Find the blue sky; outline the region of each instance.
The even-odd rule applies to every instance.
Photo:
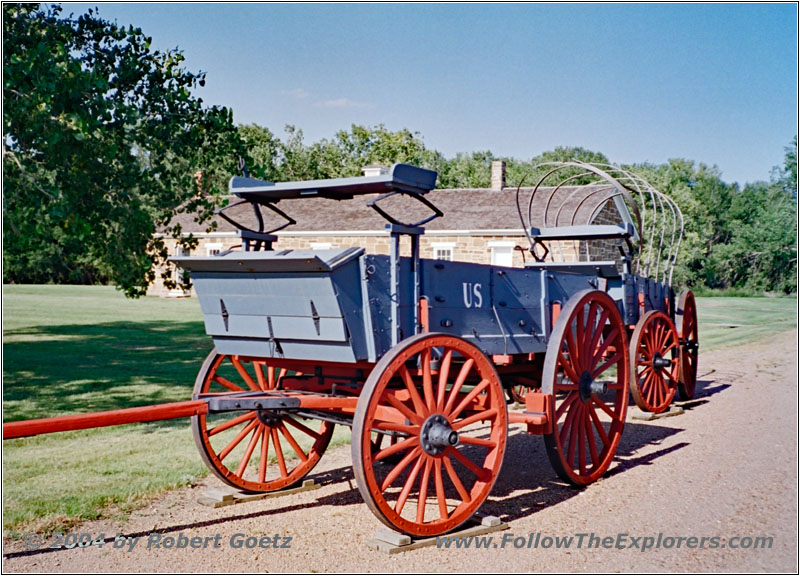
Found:
[[[188,68],[208,72],[206,87],[197,93],[208,103],[232,107],[236,123],[260,123],[281,136],[286,123],[303,129],[307,143],[326,137],[354,123],[420,131],[427,146],[448,155],[479,150],[525,159],[558,146],[580,146],[605,153],[614,163],[661,162],[680,156],[720,167],[724,181],[741,183],[769,178],[771,167],[782,163],[785,148],[797,132],[797,6],[793,4],[272,4],[101,4],[66,4],[65,12],[81,13],[89,6],[99,6],[101,17],[142,27],[158,48],[181,48]]]

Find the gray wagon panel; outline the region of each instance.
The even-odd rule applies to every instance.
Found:
[[[221,299],[229,314],[242,315],[257,315],[306,316],[310,317],[314,314],[311,303],[319,316],[340,319],[342,315],[329,273],[310,274],[306,273],[288,274],[280,273],[264,273],[242,274],[202,272],[193,274],[203,314],[221,314]]]
[[[328,341],[345,342],[347,338],[343,318],[323,318],[315,319],[311,317],[279,316],[230,315],[226,321],[222,315],[209,314],[204,316],[207,333],[212,336],[221,336],[232,335],[257,338],[292,339],[309,339],[313,336],[317,340]]]

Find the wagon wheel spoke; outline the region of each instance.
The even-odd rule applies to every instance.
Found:
[[[352,446],[354,470],[359,490],[370,508],[382,522],[396,530],[416,536],[442,534],[464,523],[486,498],[498,474],[505,448],[507,421],[506,403],[503,388],[493,366],[480,350],[460,338],[439,334],[421,334],[405,340],[387,353],[372,371],[360,396],[354,420]],[[389,432],[403,434],[403,438],[394,445],[375,448],[377,436]],[[400,380],[409,394],[407,398],[393,393]],[[396,463],[389,461],[394,457],[400,458]]]
[[[597,323],[597,326],[590,345],[588,356],[594,358],[597,353],[597,349],[600,343],[600,340],[603,334],[603,330],[605,327],[609,317],[609,313],[608,310],[603,309]]]
[[[476,476],[480,479],[485,479],[490,471],[479,467],[475,464],[460,451],[456,448],[450,446],[445,449],[445,454],[452,457],[462,464]]]
[[[246,412],[222,412],[192,417],[192,428],[195,441],[202,458],[211,471],[224,482],[241,490],[252,492],[263,492],[281,489],[297,483],[318,463],[330,440],[334,427],[331,423],[309,421],[302,423],[297,417],[264,410],[251,410]],[[251,390],[262,391],[279,388],[281,379],[290,371],[269,364],[269,360],[227,356],[212,352],[206,360],[195,383],[194,396],[206,395],[223,396],[228,393]],[[274,458],[275,466],[269,466],[270,457]]]
[[[488,379],[484,379],[468,393],[457,407],[449,413],[445,413],[452,421],[456,420],[458,417],[470,403],[477,398],[477,396],[483,392],[490,385],[490,381]]]
[[[440,412],[444,411],[446,387],[448,380],[450,368],[452,360],[453,350],[447,350],[442,359],[438,382],[436,405],[436,410]]]
[[[417,459],[415,464],[408,478],[405,482],[395,505],[395,510],[398,514],[402,513],[404,507],[410,493],[416,481],[417,477],[425,459],[425,455],[420,455]]]
[[[580,417],[579,415],[583,410],[582,403],[578,404],[574,404],[570,411],[570,417],[568,421],[565,425],[561,433],[568,432],[569,443],[568,444],[567,461],[571,466],[574,461],[574,457],[576,444],[576,433],[580,428],[579,421]]]
[[[492,409],[473,414],[470,416],[454,423],[451,427],[457,431],[462,429],[476,422],[489,420],[497,415],[498,409]]]
[[[266,475],[268,463],[269,441],[270,436],[265,426],[261,431],[262,436],[261,451],[259,465],[258,482],[263,483],[266,481]]]
[[[436,402],[433,390],[433,386],[431,372],[431,349],[426,349],[421,354],[422,371],[423,375],[422,379],[423,383],[423,388],[425,399],[425,404],[429,413],[435,409]]]
[[[562,401],[556,411],[555,417],[555,421],[558,421],[561,417],[565,410],[569,408],[572,404],[574,402],[579,399],[579,396],[577,392],[570,392],[566,398]]]
[[[408,420],[417,425],[421,425],[425,418],[416,413],[404,403],[396,398],[394,394],[388,391],[384,395],[383,399],[389,404],[396,409]]]
[[[286,477],[288,474],[286,463],[278,434],[277,428],[271,428],[270,431],[273,445],[275,449],[276,458],[282,477]]]
[[[450,458],[445,456],[442,460],[446,471],[450,480],[455,487],[462,502],[470,502],[470,496],[454,468]]]
[[[421,398],[411,375],[407,367],[404,364],[400,369],[400,374],[409,393],[415,408],[416,413],[425,416],[429,415],[426,403]]]
[[[578,467],[581,475],[585,476],[587,472],[586,459],[586,446],[585,442],[586,420],[586,410],[585,405],[581,404],[581,408],[577,423],[578,449]]]
[[[381,450],[374,451],[373,460],[378,461],[382,460],[388,457],[409,449],[418,446],[419,440],[417,436],[412,436],[389,446]]]
[[[373,421],[373,430],[392,432],[405,435],[418,435],[421,427],[417,426],[401,424],[395,422],[379,421]]]
[[[416,447],[404,457],[389,473],[384,479],[380,490],[385,491],[415,459],[419,458],[422,453],[421,448]]]
[[[558,361],[559,365],[563,368],[564,372],[569,379],[576,385],[579,383],[580,379],[573,366],[571,362],[559,351],[558,354]]]
[[[303,463],[308,460],[308,456],[298,443],[296,439],[292,435],[286,426],[282,422],[278,428],[280,432],[291,446],[295,453]]]
[[[219,376],[213,378],[214,382],[221,385],[231,391],[236,392],[244,392],[245,389],[231,382],[225,378]]]
[[[257,421],[253,420],[231,440],[219,454],[220,460],[224,460],[232,451],[244,438],[246,435],[258,425]]]
[[[460,438],[460,441],[465,444],[470,444],[479,446],[483,446],[493,448],[498,444],[495,441],[478,437],[463,436],[465,437]]]
[[[260,433],[261,431],[259,427],[255,427],[252,435],[244,454],[241,459],[239,466],[237,469],[236,474],[240,476],[244,474],[244,471],[255,448],[260,437]]]
[[[598,366],[596,366],[592,372],[592,376],[595,380],[600,376],[607,370],[613,366],[620,363],[623,358],[623,354],[622,350],[618,350],[602,364]]]
[[[449,519],[444,487],[442,471],[442,459],[434,459],[435,484],[436,496],[440,517],[440,519],[445,520]]]
[[[614,327],[607,337],[603,338],[603,342],[599,345],[597,350],[592,359],[592,364],[597,365],[603,358],[613,342],[615,342],[619,336],[620,330],[618,327]]]
[[[259,386],[254,382],[251,375],[247,371],[237,356],[231,356],[231,361],[236,370],[247,385],[250,390],[255,391],[260,390]]]
[[[466,380],[469,376],[474,365],[474,359],[468,358],[462,367],[451,390],[446,404],[444,408],[443,412],[448,414],[451,413],[453,407]]]
[[[582,356],[585,358],[592,358],[594,349],[593,345],[594,339],[596,333],[602,334],[603,325],[597,324],[597,312],[598,306],[597,302],[590,302],[589,311],[587,317],[585,330],[585,334],[583,338],[583,345]]]
[[[600,460],[594,435],[593,424],[591,413],[592,409],[590,405],[586,410],[586,417],[584,418],[585,428],[585,433],[588,440],[590,457],[593,465],[599,464]]]
[[[610,466],[624,425],[629,383],[627,366],[629,359],[625,329],[616,305],[606,293],[589,290],[576,294],[567,302],[552,330],[545,358],[542,379],[542,393],[550,396],[554,405],[552,431],[543,434],[548,456],[559,477],[575,485],[585,485],[599,478]],[[568,379],[568,384],[563,384],[562,375]]]
[[[255,418],[257,413],[254,411],[252,411],[232,419],[226,422],[208,430],[208,436],[212,436],[224,431],[230,428],[234,427],[243,422],[251,420]]]
[[[266,391],[265,390],[271,389],[270,384],[270,380],[266,379],[264,373],[264,367],[263,363],[258,362],[254,362],[254,364],[257,382],[259,389]]]
[[[417,514],[415,519],[417,524],[423,524],[424,522],[430,476],[433,465],[433,459],[427,457],[425,461],[425,466],[420,483],[419,495],[417,507]]]
[[[590,405],[588,409],[591,419],[594,424],[596,430],[602,442],[604,447],[610,445],[610,440],[602,423],[593,406]]]
[[[305,434],[317,440],[319,440],[323,438],[322,434],[311,429],[300,422],[298,422],[294,417],[288,416],[283,419],[283,422],[290,425],[299,430]]]
[[[559,437],[562,445],[566,444],[568,436],[573,430],[573,422],[575,418],[577,411],[576,407],[576,403],[572,403],[569,409],[569,411],[561,429]]]

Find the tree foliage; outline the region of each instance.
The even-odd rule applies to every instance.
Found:
[[[244,157],[251,175],[271,182],[357,176],[365,165],[403,162],[437,170],[439,188],[488,188],[492,160],[505,159],[508,186],[534,185],[545,171],[534,167],[547,162],[575,160],[609,164],[604,154],[578,147],[559,147],[527,159],[501,158],[486,150],[447,157],[426,147],[419,132],[354,125],[328,139],[306,144],[302,130],[289,124],[280,138],[267,128],[251,124],[235,127],[230,109],[204,106],[194,92],[205,83],[205,74],[186,71],[180,50],[151,50],[151,40],[140,29],[108,23],[91,10],[80,17],[62,16],[60,7],[31,4],[3,4],[3,116],[3,261],[5,282],[113,282],[131,296],[142,295],[167,256],[162,236],[176,236],[188,248],[197,240],[183,236],[174,216],[185,211],[203,223],[223,200],[227,179],[238,172],[237,159]],[[684,159],[630,167],[674,199],[685,215],[685,233],[673,281],[681,286],[793,292],[797,289],[797,136],[786,150],[784,165],[775,169],[769,182],[750,183],[742,189],[724,182],[718,169]],[[168,287],[171,270],[163,273]]]
[[[741,191],[738,186],[724,183],[717,169],[683,159],[674,159],[662,165],[638,165],[631,167],[660,190],[673,198],[683,212],[685,220],[684,239],[677,262],[674,281],[681,286],[721,289],[735,288],[753,292],[776,292],[791,293],[797,291],[797,168],[796,137],[792,148],[787,148],[784,166],[777,168],[771,181],[748,184]]]
[[[229,109],[206,106],[192,92],[205,83],[205,75],[184,70],[182,52],[151,50],[151,40],[140,29],[112,24],[91,11],[78,17],[62,16],[60,6],[41,7],[35,4],[3,4],[3,63],[4,67],[3,156],[4,282],[77,282],[114,281],[129,297],[143,294],[166,255],[163,243],[154,232],[180,233],[167,225],[177,211],[188,211],[207,217],[243,149]]]

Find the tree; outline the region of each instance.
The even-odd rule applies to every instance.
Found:
[[[797,199],[798,182],[797,177],[798,162],[797,158],[798,146],[798,137],[796,134],[791,145],[785,148],[785,159],[784,161],[783,174],[778,178],[784,183],[786,191],[794,196],[795,200]]]
[[[3,156],[4,282],[77,282],[112,281],[129,296],[141,296],[155,276],[155,266],[166,259],[165,242],[154,233],[180,234],[180,228],[169,223],[177,212],[189,212],[204,220],[222,195],[226,181],[244,150],[232,121],[229,109],[205,106],[192,92],[205,83],[205,74],[184,70],[182,52],[151,50],[151,40],[137,27],[124,28],[101,19],[93,10],[78,17],[62,17],[60,6],[41,7],[36,4],[3,4],[3,61],[4,67]],[[192,245],[192,237],[181,241]]]
[[[441,188],[486,188],[490,187],[491,169],[491,164],[495,157],[489,150],[474,152],[470,154],[457,153],[455,157],[444,162],[436,185]]]
[[[249,156],[249,161],[247,165],[248,172],[251,177],[275,182],[281,179],[279,160],[282,143],[268,128],[253,124],[239,126],[238,131]]]
[[[360,176],[363,167],[372,164],[379,164],[389,166],[395,163],[406,163],[425,167],[429,158],[419,133],[413,133],[406,129],[395,131],[388,130],[383,124],[372,127],[353,125],[349,131],[340,130],[331,140],[324,139],[312,146],[312,154],[317,158],[321,174],[327,178]]]

